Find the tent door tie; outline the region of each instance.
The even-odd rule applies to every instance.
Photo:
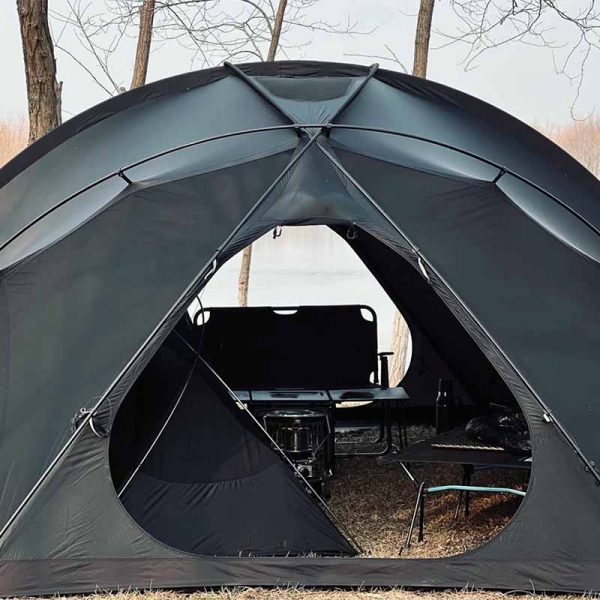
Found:
[[[281,225],[277,225],[273,230],[273,239],[277,239],[277,238],[281,237],[282,233],[282,227]]]
[[[71,427],[73,432],[77,430],[82,421],[92,412],[89,408],[82,407],[71,420]],[[96,437],[103,438],[108,437],[108,431],[92,416],[88,422],[92,431]]]
[[[358,232],[357,228],[355,223],[352,223],[348,229],[346,233],[346,238],[349,240],[354,240],[357,238]]]

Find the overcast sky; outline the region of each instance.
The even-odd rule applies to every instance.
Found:
[[[518,43],[491,50],[480,58],[476,70],[465,71],[461,63],[467,49],[459,45],[431,50],[429,77],[483,99],[532,124],[565,123],[571,119],[570,107],[575,96],[575,88],[567,78],[556,73],[552,50]],[[287,41],[302,45],[288,50],[288,57],[293,58],[369,63],[375,60],[355,56],[386,54],[386,43],[407,66],[411,67],[418,0],[320,0],[306,16],[307,21],[320,19],[333,23],[350,19],[364,31],[374,30],[368,35],[344,36],[302,31],[289,34]],[[25,84],[15,0],[0,0],[0,117],[26,114]],[[57,50],[58,78],[64,82],[63,103],[66,118],[109,97],[71,57]],[[149,81],[191,70],[191,53],[176,42],[167,42],[155,48],[150,58]],[[583,116],[600,108],[600,57],[595,55],[588,64],[586,78],[576,109],[578,115]],[[126,40],[113,64],[113,77],[125,86],[130,82],[134,40]],[[446,1],[439,0],[434,17],[434,29],[453,32],[458,24]],[[79,58],[88,60],[72,33],[66,31],[60,41]],[[554,37],[562,42],[572,41],[576,33],[562,23],[553,23]],[[48,0],[52,11],[66,12],[66,0]],[[105,0],[91,0],[92,9],[102,10]],[[432,46],[440,46],[443,41],[439,35],[433,35]],[[389,62],[378,60],[383,67],[400,68]],[[53,22],[53,33],[57,34],[58,24]]]

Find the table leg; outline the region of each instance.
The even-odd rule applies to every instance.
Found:
[[[415,504],[406,540],[404,548],[410,549],[412,540],[412,537],[415,525],[418,512],[421,505],[421,498],[423,494],[424,488],[424,482],[420,483]],[[400,553],[401,555],[402,550],[401,548]]]
[[[466,481],[465,485],[471,485],[471,478],[473,470],[472,465],[465,465],[465,481]],[[470,492],[466,490],[465,497],[465,518],[469,517],[470,507]]]
[[[420,511],[419,528],[419,532],[418,541],[423,543],[424,537],[424,524],[425,514],[424,516],[425,508],[425,491],[421,492],[420,503]]]
[[[393,447],[393,438],[392,425],[390,405],[390,400],[383,400],[384,408],[384,419],[386,435],[386,445],[385,450],[383,453],[384,455],[389,453]]]

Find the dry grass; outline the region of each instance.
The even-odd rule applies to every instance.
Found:
[[[0,168],[22,150],[26,147],[28,138],[28,128],[26,120],[22,118],[6,118],[0,120]]]
[[[398,557],[400,549],[404,544],[415,503],[417,491],[398,464],[380,465],[374,456],[338,459],[336,477],[333,482],[329,504],[335,514],[353,535],[362,548],[366,557]],[[426,502],[425,541],[416,544],[416,531],[410,552],[403,551],[402,557],[440,557],[458,554],[477,547],[497,535],[510,520],[520,504],[520,497],[482,494],[474,495],[471,502],[471,513],[467,519],[461,509],[458,519],[454,519],[457,497],[456,492],[432,495]],[[423,465],[412,469],[415,478],[430,485],[459,484],[462,478],[462,469],[458,466]],[[477,473],[473,479],[473,484],[498,485],[526,489],[526,473],[521,471],[491,470]]]
[[[250,588],[239,588],[189,594],[173,592],[125,592],[110,594],[96,594],[85,597],[70,597],[70,600],[500,600],[505,599],[510,594],[495,592],[487,592],[474,590],[466,591],[450,591],[428,592],[407,591],[402,589],[353,591],[345,590],[307,590],[299,588],[282,588],[272,589]],[[574,600],[582,597],[570,595],[558,595],[550,597],[556,600]]]
[[[543,134],[550,138],[597,176],[600,177],[600,117],[595,116],[583,121],[574,122],[563,126],[552,126],[539,128]]]

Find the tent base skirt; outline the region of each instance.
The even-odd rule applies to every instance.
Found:
[[[236,586],[285,587],[289,586],[350,588],[381,587],[480,589],[491,589],[530,592],[598,593],[600,589],[600,561],[572,562],[533,561],[529,560],[489,561],[469,555],[445,559],[268,558],[219,558],[213,557],[158,559],[67,559],[0,561],[0,596],[30,596],[89,593],[102,591],[164,589],[190,590]]]

